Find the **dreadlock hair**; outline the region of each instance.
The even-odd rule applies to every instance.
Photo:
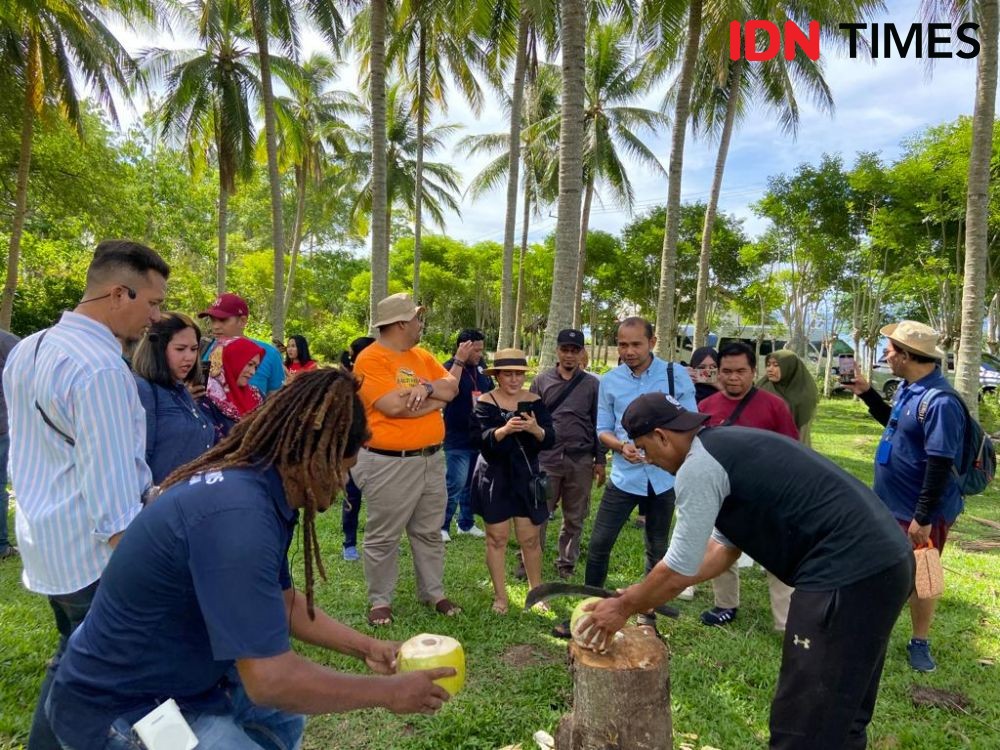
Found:
[[[350,374],[339,368],[325,368],[301,373],[289,384],[270,396],[260,407],[236,424],[229,436],[197,459],[175,470],[161,484],[164,489],[205,471],[244,468],[264,469],[273,466],[280,475],[288,499],[299,501],[303,510],[304,557],[307,610],[310,618],[314,620],[314,567],[326,579],[315,524],[319,498],[330,498],[343,488],[344,459],[356,455],[369,436],[364,408],[357,393],[359,385]]]

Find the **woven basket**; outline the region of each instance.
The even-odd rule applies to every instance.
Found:
[[[939,552],[929,541],[925,546],[914,549],[916,566],[915,581],[916,594],[919,599],[934,599],[940,597],[944,590],[943,573]]]

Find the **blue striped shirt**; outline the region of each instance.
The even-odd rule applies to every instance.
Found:
[[[145,462],[146,421],[133,376],[121,356],[121,346],[108,327],[86,316],[66,311],[58,323],[49,330],[34,357],[39,332],[23,340],[11,353],[2,377],[10,415],[10,476],[16,497],[16,530],[23,566],[23,584],[34,592],[50,595],[76,592],[99,578],[112,553],[107,540],[125,529],[141,509],[140,496],[151,483],[151,473]],[[76,441],[73,447],[41,419],[35,400],[57,427]]]
[[[621,441],[629,441],[627,433],[621,425],[621,418],[631,402],[640,395],[652,392],[669,392],[668,367],[672,368],[674,375],[674,397],[688,410],[697,411],[694,386],[685,367],[654,357],[649,367],[639,376],[634,375],[625,363],[609,371],[601,378],[596,429],[598,434],[611,431]],[[619,454],[614,454],[609,480],[619,489],[630,494],[646,496],[649,485],[657,495],[674,487],[674,476],[651,463],[630,464]]]

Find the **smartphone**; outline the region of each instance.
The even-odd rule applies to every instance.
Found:
[[[517,403],[517,414],[526,414],[534,412],[534,401],[522,401]]]
[[[688,368],[694,383],[716,384],[718,380],[718,369],[714,367],[710,368]]]
[[[838,378],[840,383],[845,384],[852,384],[855,380],[855,360],[853,355],[839,355],[838,360]]]

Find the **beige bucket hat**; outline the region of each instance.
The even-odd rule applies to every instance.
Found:
[[[399,322],[409,321],[427,309],[416,305],[410,295],[405,293],[397,293],[381,300],[378,304],[376,310],[377,321],[372,326],[377,328]]]
[[[880,333],[888,338],[895,344],[907,351],[931,358],[941,360],[946,358],[946,353],[938,347],[939,333],[928,325],[919,322],[908,320],[904,320],[897,323],[887,325],[880,329]]]

